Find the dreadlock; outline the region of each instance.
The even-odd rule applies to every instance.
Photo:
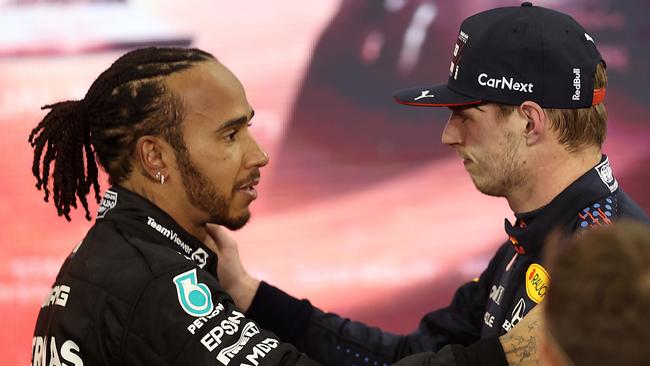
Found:
[[[51,164],[55,163],[52,175],[52,194],[57,213],[70,221],[70,207],[77,208],[77,199],[82,203],[86,219],[91,220],[86,197],[92,186],[96,201],[100,202],[97,160],[107,173],[111,184],[118,183],[129,177],[132,171],[131,154],[138,139],[146,135],[160,135],[174,142],[182,116],[182,103],[176,95],[165,89],[162,77],[188,68],[198,62],[215,59],[211,54],[197,49],[171,48],[150,48],[132,50],[118,59],[94,81],[83,99],[75,101],[66,101],[41,107],[50,110],[29,136],[29,142],[34,149],[32,172],[36,178],[36,189],[44,189],[44,199],[47,203],[50,196],[49,184]]]

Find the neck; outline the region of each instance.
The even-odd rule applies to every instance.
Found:
[[[529,170],[526,181],[520,186],[508,194],[507,198],[510,208],[516,213],[523,213],[532,211],[542,207],[549,203],[566,188],[598,163],[601,158],[600,147],[587,147],[571,153],[561,146],[544,154],[540,154],[538,159],[529,161]]]
[[[145,178],[139,177],[132,173],[132,177],[120,183],[122,187],[138,194],[152,203],[166,213],[180,226],[191,235],[202,241],[206,238],[207,234],[203,224],[196,224],[202,220],[192,220],[192,214],[195,210],[180,205],[181,200],[170,199],[167,197],[177,197],[179,193],[170,193],[173,187],[151,182]]]

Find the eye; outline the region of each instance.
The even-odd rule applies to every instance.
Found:
[[[235,141],[238,130],[231,130],[233,131],[229,131],[225,136],[225,139],[230,142],[234,142]]]

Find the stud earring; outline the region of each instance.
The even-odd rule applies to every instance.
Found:
[[[161,184],[164,184],[165,180],[165,176],[159,171],[155,173],[155,179],[160,181]]]

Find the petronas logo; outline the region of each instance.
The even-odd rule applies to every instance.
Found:
[[[204,284],[198,282],[197,277],[196,269],[192,269],[176,276],[173,280],[177,290],[178,299],[181,306],[185,312],[192,316],[197,317],[205,316],[212,312],[213,308],[210,289]]]

